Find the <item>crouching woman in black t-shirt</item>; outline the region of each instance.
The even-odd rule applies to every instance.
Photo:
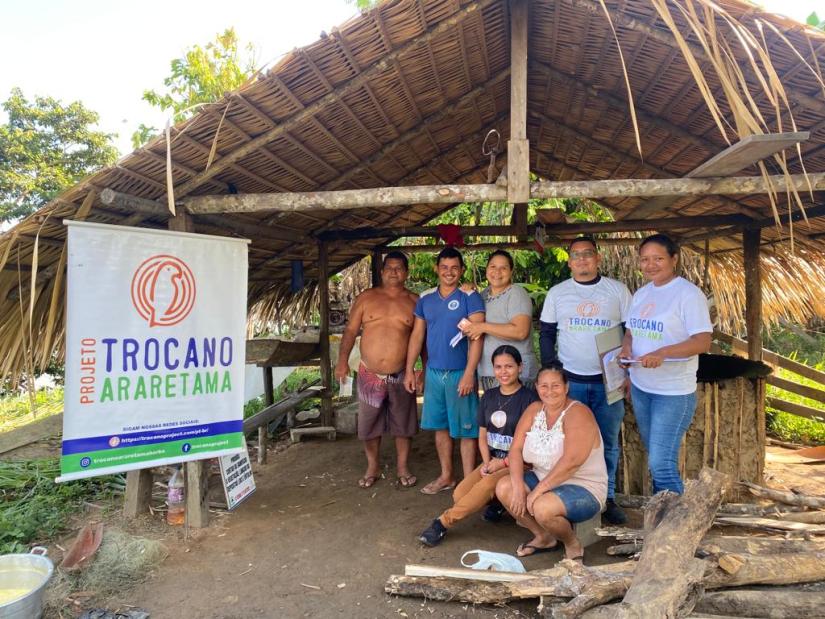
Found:
[[[453,493],[454,505],[433,521],[417,538],[426,546],[438,545],[451,527],[471,514],[477,512],[487,505],[484,515],[485,520],[494,521],[499,519],[505,510],[497,501],[489,504],[495,496],[495,488],[498,480],[507,475],[507,457],[516,427],[523,412],[532,403],[539,399],[535,391],[522,385],[519,379],[522,363],[522,358],[518,350],[510,345],[501,345],[492,353],[492,361],[494,374],[500,386],[484,392],[478,409],[479,447],[483,462],[456,487]]]

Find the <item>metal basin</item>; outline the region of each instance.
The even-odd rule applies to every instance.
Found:
[[[46,556],[46,549],[42,547],[34,547],[30,554],[12,554],[0,556],[0,619],[39,619],[42,614],[42,600],[44,590],[53,573],[53,564]]]

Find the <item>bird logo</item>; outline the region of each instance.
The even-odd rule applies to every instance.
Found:
[[[161,326],[171,326],[179,323],[188,316],[194,305],[196,294],[195,278],[187,264],[175,256],[162,254],[150,257],[137,268],[131,281],[131,296],[134,307],[140,316],[147,321],[150,327]]]

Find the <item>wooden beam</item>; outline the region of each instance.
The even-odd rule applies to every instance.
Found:
[[[761,264],[759,252],[761,229],[746,229],[743,233],[745,294],[745,315],[749,359],[758,361],[762,359],[762,300],[761,277]]]
[[[320,327],[319,334],[321,382],[324,389],[321,399],[321,425],[328,427],[332,425],[332,368],[330,356],[329,327],[329,267],[327,242],[318,241],[318,250],[319,291],[320,301]]]
[[[725,177],[742,170],[776,153],[791,147],[800,142],[807,140],[811,135],[807,132],[794,132],[790,133],[751,135],[746,137],[716,155],[687,174],[684,178],[696,178]],[[662,196],[648,201],[623,214],[626,217],[633,217],[640,218],[655,212],[661,212],[675,202],[675,198]]]
[[[471,201],[506,201],[506,191],[494,185],[433,185],[426,186],[386,187],[348,190],[268,194],[243,194],[212,196],[193,196],[184,199],[184,204],[193,213],[249,212],[266,211],[340,210],[359,208],[373,208],[385,206],[406,206],[412,204],[450,204]]]
[[[428,31],[406,43],[394,51],[381,57],[367,69],[334,91],[330,92],[284,121],[277,126],[213,162],[209,169],[176,188],[175,192],[177,196],[184,196],[212,177],[219,174],[234,163],[243,159],[258,149],[293,129],[325,109],[328,105],[341,100],[358,91],[362,86],[384,73],[399,58],[418,48],[435,37],[452,29],[456,24],[495,1],[493,0],[479,0],[468,5],[441,21]]]
[[[410,237],[441,237],[438,228],[434,226],[410,226],[408,227],[386,228],[365,228],[346,230],[330,231],[319,234],[317,238],[327,241],[391,238]],[[469,226],[461,228],[460,232],[464,236],[511,236],[513,232],[511,226]]]
[[[195,196],[184,198],[182,202],[189,212],[197,214],[269,211],[284,211],[341,210],[417,204],[451,204],[463,202],[491,202],[507,200],[507,189],[493,184],[470,184],[464,185],[446,184],[309,192]],[[630,179],[583,181],[539,181],[531,184],[530,198],[537,199],[566,198],[586,198],[590,199],[642,196],[734,195],[767,193],[771,190],[782,192],[790,188],[800,191],[807,191],[809,181],[814,190],[825,190],[825,172],[807,175],[771,176],[766,179],[760,176],[728,177],[724,178]]]
[[[510,139],[508,143],[508,176],[507,201],[513,204],[526,204],[529,199],[529,142],[527,138],[527,72],[528,50],[528,26],[529,4],[526,0],[510,0],[510,64],[511,68],[510,107]]]
[[[560,235],[586,234],[658,230],[669,230],[691,228],[715,227],[729,225],[743,226],[754,220],[742,215],[709,215],[707,216],[685,217],[669,217],[657,219],[625,220],[610,222],[586,222],[571,224],[546,224],[545,229],[550,233]]]

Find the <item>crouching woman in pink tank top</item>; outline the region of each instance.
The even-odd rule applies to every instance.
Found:
[[[583,546],[576,536],[571,523],[588,520],[604,508],[607,491],[607,473],[603,453],[603,445],[598,426],[590,409],[582,404],[568,398],[568,385],[560,364],[552,364],[539,370],[535,385],[541,400],[527,408],[519,421],[509,453],[509,475],[501,479],[496,486],[496,495],[520,525],[530,530],[534,537],[518,547],[517,554],[521,557],[557,549],[562,543],[567,559],[579,560],[583,559]],[[525,472],[525,463],[533,464],[531,470]]]

